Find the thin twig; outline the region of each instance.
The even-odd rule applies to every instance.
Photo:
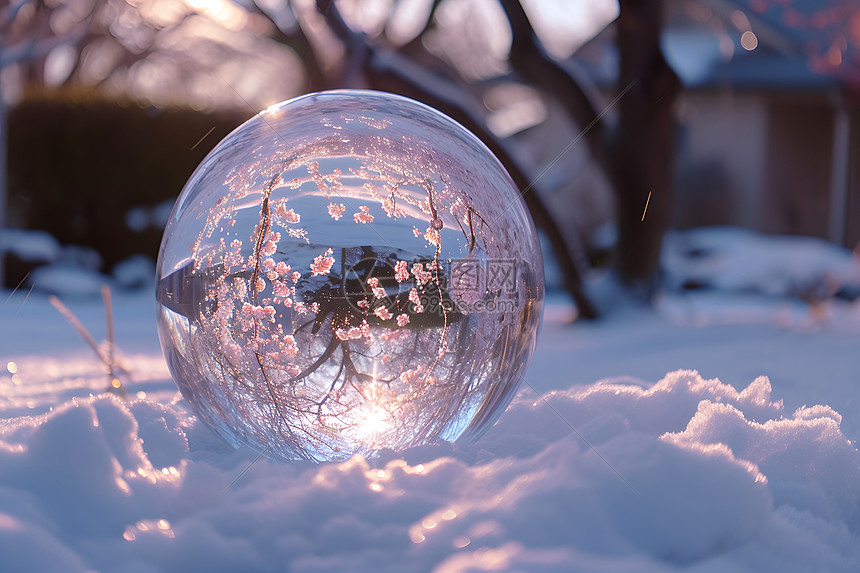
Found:
[[[15,314],[16,318],[20,312],[24,305],[27,301],[33,290],[34,290],[35,284],[31,284],[24,298],[24,299],[19,306]]]
[[[114,390],[118,390],[122,388],[122,383],[116,375],[115,345],[114,322],[111,292],[109,287],[106,283],[102,288],[102,292],[105,308],[106,327],[107,337],[107,355],[108,379],[109,389]]]
[[[28,271],[26,275],[24,276],[10,293],[4,302],[4,305],[8,303],[11,298],[21,287],[29,276],[30,272]]]
[[[51,294],[49,301],[66,319],[81,337],[91,348],[95,352],[98,357],[104,364],[109,366],[109,361],[107,360],[99,346],[77,317],[55,296]]]

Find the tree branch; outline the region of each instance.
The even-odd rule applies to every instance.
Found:
[[[463,125],[481,139],[507,169],[519,190],[528,190],[533,185],[505,145],[490,133],[477,106],[471,105],[463,90],[449,79],[438,76],[417,65],[395,52],[376,50],[372,55],[368,73],[372,87],[398,93],[424,102],[442,111]],[[598,313],[584,292],[580,269],[585,260],[585,256],[581,249],[572,250],[538,194],[533,191],[526,191],[522,196],[538,227],[545,232],[560,265],[565,287],[574,299],[583,318],[596,318]]]
[[[596,90],[587,88],[590,84],[589,80],[571,63],[564,66],[548,54],[537,36],[520,0],[500,0],[511,26],[512,32],[512,45],[510,53],[510,61],[513,68],[527,83],[537,86],[557,99],[580,128],[594,124],[584,135],[592,155],[601,166],[605,174],[611,179],[612,173],[610,162],[606,149],[606,128],[604,119],[600,115],[598,102],[600,98]]]

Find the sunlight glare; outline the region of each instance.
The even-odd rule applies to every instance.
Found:
[[[228,0],[185,0],[189,7],[202,14],[204,14],[227,29],[235,31],[243,29],[247,21],[247,12],[234,3]]]
[[[371,404],[366,414],[359,423],[358,433],[360,437],[372,439],[391,427],[391,418],[388,412],[383,408],[376,404]]]

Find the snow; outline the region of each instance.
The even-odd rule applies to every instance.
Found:
[[[147,291],[113,293],[118,343],[126,370],[126,397],[103,392],[108,385],[105,368],[39,292],[16,292],[0,308],[0,571],[142,572],[175,571],[434,571],[442,573],[492,571],[641,571],[650,572],[857,571],[860,567],[859,359],[860,303],[845,300],[805,301],[759,284],[733,292],[723,265],[708,273],[714,288],[680,293],[668,289],[653,309],[620,307],[600,323],[572,322],[576,312],[562,297],[550,297],[536,355],[519,395],[495,427],[473,446],[429,446],[334,464],[283,464],[232,448],[199,423],[171,381],[156,341],[152,295]],[[98,340],[105,337],[104,314],[99,299],[63,299]],[[770,268],[791,241],[773,239],[774,248],[754,248],[759,237],[737,238],[737,253],[758,253],[758,268]],[[842,268],[845,258],[823,254],[796,260],[793,269],[810,277]]]
[[[0,231],[0,251],[4,251],[15,255],[19,258],[26,261],[43,261],[48,262],[57,260],[60,256],[62,249],[57,239],[45,231],[18,229],[5,228]]]
[[[676,287],[688,283],[711,287],[726,291],[749,292],[761,292],[771,295],[789,295],[808,299],[825,298],[841,292],[855,296],[860,295],[860,261],[851,251],[818,238],[799,236],[777,236],[760,234],[750,230],[731,227],[708,227],[676,232],[666,235],[662,256],[662,264],[667,273],[667,284]]]
[[[59,262],[40,266],[33,270],[28,277],[29,284],[40,291],[71,297],[94,297],[100,294],[103,285],[109,281],[105,276],[98,272],[74,263],[64,262]]]
[[[128,289],[140,288],[148,285],[154,288],[155,264],[152,259],[144,255],[138,254],[130,257],[121,261],[114,266],[112,275],[118,284],[122,287]]]

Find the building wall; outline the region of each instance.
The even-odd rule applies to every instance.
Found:
[[[851,114],[851,127],[850,162],[848,178],[848,193],[846,209],[845,245],[860,252],[860,107],[855,107]]]
[[[676,190],[677,202],[677,224],[681,227],[715,224],[734,224],[762,230],[764,209],[763,198],[768,117],[766,102],[761,95],[727,91],[723,92],[685,92],[680,100]]]
[[[830,224],[831,179],[834,166],[833,160],[835,111],[829,94],[821,92],[802,95],[771,92],[721,92],[704,90],[686,92],[680,100],[676,188],[677,204],[676,225],[682,228],[702,225],[725,224],[739,225],[768,233],[809,235],[833,239]],[[847,190],[844,210],[844,232],[838,242],[852,249],[860,245],[860,107],[851,110]]]
[[[780,99],[771,102],[767,109],[768,127],[766,162],[764,230],[768,232],[810,235],[828,238],[829,203],[832,162],[834,110],[828,102],[803,99]]]

